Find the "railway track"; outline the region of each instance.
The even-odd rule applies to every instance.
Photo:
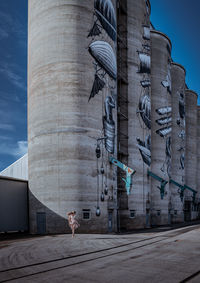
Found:
[[[101,249],[100,250],[83,253],[45,261],[24,265],[13,267],[6,269],[0,271],[0,282],[11,282],[15,280],[20,280],[17,282],[22,282],[21,280],[27,278],[31,278],[31,276],[37,275],[65,268],[83,264],[84,263],[90,262],[101,259],[132,251],[156,244],[162,242],[163,246],[164,245],[170,242],[172,238],[183,234],[195,229],[194,227],[184,228],[176,230],[171,230],[160,235],[151,237],[147,239],[137,240],[107,248]],[[200,274],[200,271],[195,272],[195,273],[181,281],[180,283],[188,282],[192,279]]]

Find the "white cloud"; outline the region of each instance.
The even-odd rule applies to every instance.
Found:
[[[14,126],[13,125],[4,123],[5,124],[0,124],[0,129],[2,130],[6,130],[10,131],[14,130]]]
[[[26,154],[28,150],[28,142],[26,141],[18,141],[17,143],[17,147],[14,151],[14,155],[18,157],[20,157]]]
[[[0,68],[0,72],[5,75],[7,76],[7,77],[10,81],[10,82],[16,86],[21,89],[26,90],[26,88],[24,80],[19,74],[20,71],[18,66],[10,64],[11,65],[5,64],[4,66]],[[14,69],[17,69],[15,72]]]
[[[1,144],[0,149],[0,154],[5,155],[9,155],[13,156],[17,158],[19,158],[26,154],[28,150],[28,145],[27,141],[18,141],[17,144]]]

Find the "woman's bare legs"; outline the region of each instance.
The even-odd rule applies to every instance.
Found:
[[[75,231],[74,227],[72,227],[72,239],[74,237],[74,233]]]

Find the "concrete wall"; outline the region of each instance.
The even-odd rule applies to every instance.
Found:
[[[197,143],[197,162],[196,179],[197,186],[196,188],[198,192],[197,197],[200,201],[200,173],[199,175],[200,169],[200,145],[199,147],[200,141],[200,106],[197,106],[197,141],[196,139]],[[200,206],[199,209],[200,211]]]
[[[185,169],[185,184],[195,190],[197,190],[196,174],[197,166],[197,94],[193,91],[188,89],[187,88],[185,92],[186,112],[186,132],[185,136],[186,140],[186,148]],[[190,206],[191,214],[189,212],[185,220],[195,219],[197,215],[197,212],[193,212],[192,199],[192,192],[191,192],[187,190],[185,192],[185,201],[191,201],[191,208]]]
[[[68,231],[63,225],[63,219],[66,219],[66,211],[77,210],[77,218],[81,224],[79,231],[96,232],[107,231],[108,221],[107,201],[101,203],[101,215],[98,219],[95,214],[97,203],[97,174],[95,150],[96,138],[101,136],[102,124],[102,96],[98,95],[88,103],[88,99],[92,88],[94,73],[93,59],[89,54],[87,49],[92,38],[87,38],[88,32],[92,26],[93,22],[94,1],[90,0],[83,1],[65,0],[47,0],[41,1],[29,0],[28,45],[28,128],[29,180],[30,194],[45,207],[41,208],[46,212],[46,219],[49,233]],[[35,233],[37,229],[36,224],[36,215],[38,208],[35,201],[30,201],[30,216],[32,221],[31,232]],[[91,209],[91,220],[82,220],[82,209]],[[51,223],[50,209],[56,215]],[[111,179],[112,170],[108,165],[108,174]],[[112,183],[108,181],[109,190]]]
[[[184,67],[176,63],[172,63],[171,71],[172,85],[172,147],[171,151],[172,153],[171,176],[172,180],[173,180],[181,185],[184,185],[185,179],[185,168],[182,166],[185,164],[181,157],[185,156],[185,137],[181,134],[185,132],[185,77],[185,71]],[[172,183],[171,182],[170,187],[172,207],[172,222],[181,222],[184,220],[183,209],[183,199],[181,202],[180,194],[177,192],[181,189]]]
[[[189,186],[195,190],[196,190],[197,186],[196,181],[197,156],[197,95],[194,91],[187,89],[185,91],[186,113],[186,133],[185,137],[186,139],[186,158],[185,163],[186,161],[185,170],[185,184]],[[191,195],[191,193],[187,193],[187,195]]]
[[[28,180],[28,154],[25,154],[25,155],[12,164],[8,167],[6,168],[1,172],[0,173],[1,176],[5,176],[15,178],[26,180]]]
[[[127,0],[127,13],[128,18],[127,27],[128,49],[128,102],[129,100],[128,109],[128,161],[128,165],[136,171],[136,173],[133,177],[132,182],[133,182],[131,194],[128,199],[128,210],[124,211],[124,225],[129,229],[137,228],[146,226],[146,203],[150,187],[147,178],[146,172],[148,167],[144,162],[138,147],[138,139],[145,142],[145,138],[149,135],[150,131],[141,118],[138,107],[140,99],[146,94],[150,95],[150,88],[143,88],[140,82],[145,79],[149,79],[149,74],[146,72],[140,72],[140,63],[139,52],[151,53],[143,48],[144,43],[150,47],[150,40],[145,40],[143,36],[144,34],[144,25],[150,26],[150,3],[147,2],[149,9],[147,9],[146,2],[143,0]],[[130,218],[130,210],[135,210],[135,218]]]
[[[150,170],[155,174],[163,179],[168,181],[169,176],[168,176],[170,168],[170,160],[167,160],[166,153],[166,142],[171,133],[162,137],[160,135],[157,131],[163,128],[172,126],[169,124],[159,125],[156,120],[168,117],[171,115],[169,114],[159,115],[157,112],[159,108],[166,107],[171,107],[171,96],[166,87],[162,86],[162,82],[166,80],[168,73],[169,69],[169,65],[171,58],[171,43],[168,37],[164,34],[160,32],[156,31],[151,31],[151,87],[152,85],[151,94],[151,119],[152,123],[151,132],[151,166]],[[159,181],[151,177],[151,182],[151,201],[152,225],[167,224],[169,221],[168,208],[168,203],[170,199],[169,187],[168,183],[165,187],[165,194],[163,199],[161,199],[160,191],[157,187],[161,185]]]

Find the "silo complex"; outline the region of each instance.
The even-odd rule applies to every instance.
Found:
[[[185,71],[184,67],[179,64],[173,62],[171,66],[172,93],[172,131],[171,152],[172,156],[171,169],[171,177],[170,184],[171,200],[172,206],[171,208],[172,222],[183,222],[184,218],[183,211],[184,192],[185,176]]]
[[[171,70],[171,43],[168,37],[163,33],[153,30],[151,33],[151,119],[152,123],[151,132],[151,165],[149,174],[149,178],[151,178],[151,215],[152,225],[167,224],[170,220],[169,210],[170,208],[170,197],[168,179],[171,173],[171,119],[171,76],[170,74]]]
[[[102,100],[111,93],[107,86],[112,84],[113,93],[115,92],[116,68],[114,42],[116,35],[115,28],[115,12],[111,1],[107,1],[106,6],[102,8],[101,1],[47,0],[41,1],[29,0],[28,45],[28,137],[30,204],[30,229],[33,234],[40,228],[50,233],[67,231],[66,213],[73,210],[77,211],[77,218],[80,223],[79,231],[107,231],[108,223],[107,201],[100,203],[100,195],[104,195],[104,186],[105,180],[102,174],[107,170],[108,182],[106,186],[110,188],[109,178],[113,178],[112,173],[112,167],[108,163],[106,158],[97,160],[95,153],[96,144],[98,144],[98,150],[105,150],[103,142],[96,140],[102,137],[102,116],[104,116],[104,123],[108,122],[106,128],[110,135],[106,145],[112,153],[114,149],[114,125],[111,108],[115,106],[113,101],[115,94],[106,101]],[[108,121],[103,105],[107,103],[110,116]],[[96,19],[99,23],[98,28],[94,24]],[[110,25],[104,20],[107,15]],[[112,223],[112,212],[108,219]],[[105,15],[105,9],[109,10],[109,14]],[[96,14],[94,20],[94,3]],[[100,205],[101,215],[98,210]]]
[[[129,229],[149,226],[148,218],[146,224],[146,204],[149,194],[149,186],[147,179],[146,171],[150,164],[150,114],[150,2],[142,0],[127,0],[127,44],[128,51],[127,58],[128,80],[128,165],[136,171],[136,173],[133,177],[132,182],[132,190],[127,201],[127,209],[122,212],[124,215],[123,227]]]
[[[192,91],[185,88],[185,69],[179,64],[173,63],[171,57],[171,41],[163,32],[155,31],[150,23],[150,13],[151,9],[149,0],[42,0],[29,0],[28,39],[28,153],[30,233],[56,233],[69,232],[67,221],[67,212],[76,211],[76,217],[80,224],[78,232],[108,232],[128,230],[185,221],[197,218],[199,204],[197,191],[200,184],[199,173],[200,154],[197,145],[200,135],[199,125],[200,111],[196,106],[198,96]]]
[[[185,94],[186,116],[186,131],[185,135],[186,143],[186,147],[185,170],[185,184],[190,188],[196,191],[197,189],[196,175],[197,165],[197,95],[194,91],[187,89],[186,88]],[[196,217],[196,211],[194,211],[193,198],[193,192],[189,190],[185,190],[185,201],[184,205],[185,205],[184,209],[185,213],[185,220],[188,221]]]

